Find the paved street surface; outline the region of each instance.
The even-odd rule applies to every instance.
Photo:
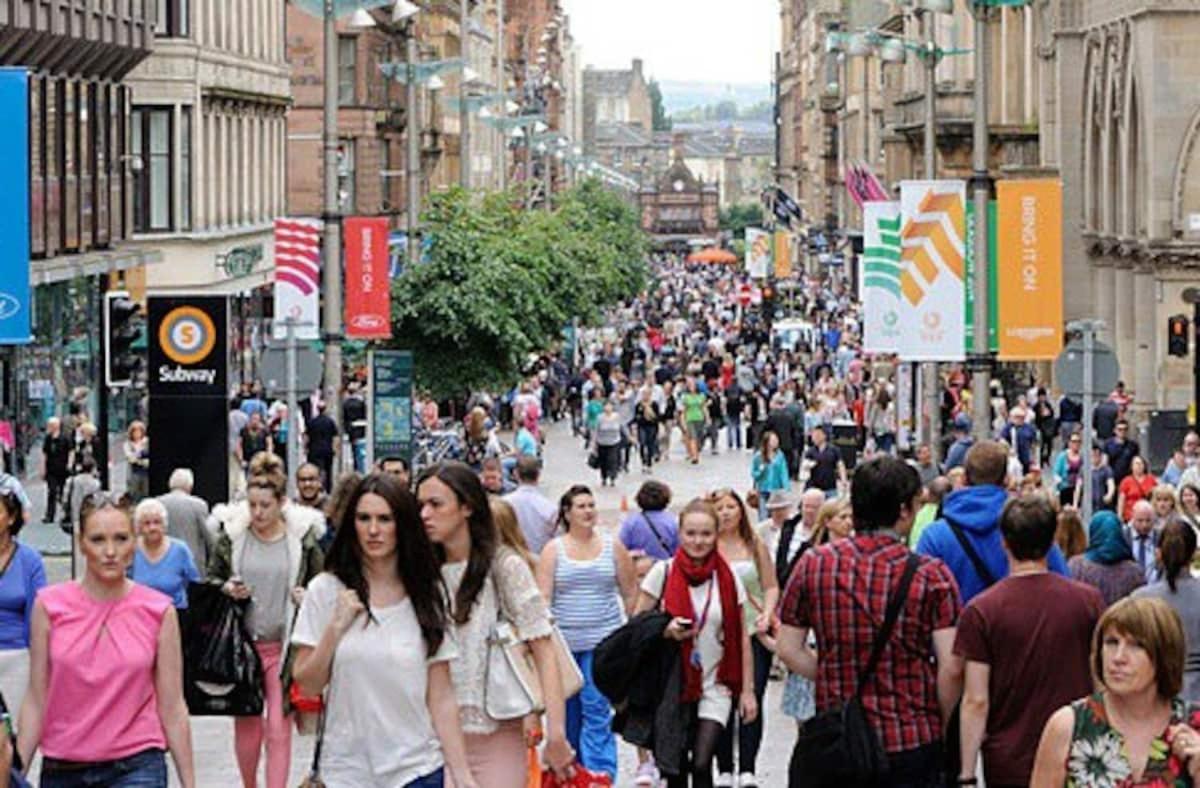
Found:
[[[706,453],[699,466],[686,465],[677,430],[670,460],[656,467],[652,476],[643,475],[635,452],[631,461],[632,473],[621,477],[614,488],[600,488],[597,472],[588,468],[581,441],[572,437],[566,421],[548,426],[544,491],[553,501],[574,483],[585,483],[594,488],[604,526],[615,528],[620,519],[622,502],[633,508],[636,491],[645,479],[656,478],[670,485],[674,494],[671,508],[678,510],[693,498],[715,488],[732,486],[740,491],[748,487],[750,453],[746,451],[723,452],[716,457]],[[198,785],[208,788],[240,785],[233,748],[232,720],[228,718],[192,718]],[[771,682],[768,693],[766,730],[758,765],[759,784],[765,788],[781,788],[786,785],[786,769],[795,730],[793,722],[779,713],[781,682]],[[311,758],[312,738],[295,736],[293,742],[293,767],[289,784],[297,784],[305,773]],[[620,773],[617,786],[631,786],[636,765],[634,748],[622,744],[620,751]],[[47,556],[47,570],[52,583],[69,577],[69,559],[65,556]],[[66,546],[65,537],[54,536],[58,526],[43,526],[38,522],[30,527],[22,536],[37,534],[50,544]],[[172,773],[172,785],[178,785]]]

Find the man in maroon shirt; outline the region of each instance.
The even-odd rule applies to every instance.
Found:
[[[1010,575],[974,598],[961,614],[954,646],[955,655],[966,660],[964,693],[961,708],[961,785],[975,785],[977,757],[982,747],[984,775],[988,788],[1028,786],[1042,729],[1053,711],[1093,691],[1088,661],[1092,634],[1105,606],[1099,590],[1048,571],[1047,557],[1054,540],[1057,518],[1046,497],[1039,495],[1028,495],[1006,504],[999,524],[1011,566]]]
[[[921,486],[917,471],[902,461],[885,455],[857,467],[850,491],[856,535],[805,552],[793,571],[779,608],[782,624],[777,651],[789,669],[814,681],[817,713],[842,705],[855,694],[857,674],[866,667],[876,633],[881,629],[889,599],[896,590],[910,554],[904,543],[919,505]],[[890,770],[885,784],[891,788],[928,788],[943,785],[943,725],[957,701],[961,687],[961,663],[951,655],[954,628],[960,609],[959,592],[950,569],[940,560],[920,555],[917,570],[874,674],[866,681],[860,701],[887,754]],[[809,630],[816,634],[817,652],[807,646]],[[793,757],[799,773],[806,771],[799,751]]]

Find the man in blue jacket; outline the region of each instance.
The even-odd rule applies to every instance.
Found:
[[[967,454],[964,466],[968,487],[949,494],[943,501],[941,516],[924,530],[914,552],[943,560],[954,574],[964,604],[1009,573],[1009,563],[999,525],[1001,513],[1008,498],[1005,487],[1008,459],[1008,446],[996,441],[983,441],[971,447]],[[1057,546],[1053,546],[1047,557],[1050,571],[1067,576],[1066,561]],[[963,540],[972,548],[974,556],[969,555]]]

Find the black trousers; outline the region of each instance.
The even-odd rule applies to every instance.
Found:
[[[59,503],[66,480],[65,476],[47,474],[46,479],[46,493],[47,497],[44,517],[43,521],[49,523],[54,521],[57,505]]]
[[[855,788],[944,788],[945,780],[943,746],[941,740],[914,749],[888,754],[889,772],[882,781],[870,786],[861,786]],[[789,770],[788,788],[850,788],[849,786],[830,784],[815,776],[805,763],[804,755],[798,746],[793,749]]]
[[[759,712],[754,722],[746,723],[739,719],[736,698],[729,718],[718,741],[716,757],[719,773],[735,773],[733,748],[734,742],[734,728],[737,727],[738,759],[736,771],[740,773],[754,773],[763,734],[764,698],[772,657],[771,652],[755,637],[751,637],[752,655],[754,671],[754,690]]]

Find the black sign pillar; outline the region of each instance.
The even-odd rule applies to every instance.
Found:
[[[151,494],[166,493],[170,474],[177,468],[189,468],[195,476],[194,494],[213,504],[228,501],[229,472],[227,348],[228,324],[227,299],[222,296],[174,296],[148,298],[150,481]]]

